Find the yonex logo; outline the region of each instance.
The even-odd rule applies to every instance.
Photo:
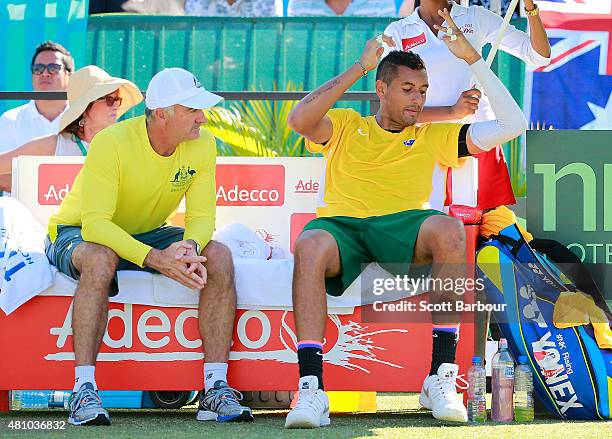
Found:
[[[415,142],[415,139],[411,139],[407,140],[404,140],[403,142],[404,146],[408,147],[412,146]]]

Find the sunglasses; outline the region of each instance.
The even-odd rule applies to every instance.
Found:
[[[60,64],[52,63],[47,65],[43,64],[35,64],[31,65],[31,72],[36,75],[40,75],[44,73],[45,69],[50,73],[48,74],[55,74],[59,73],[62,69],[63,66]]]
[[[119,96],[107,95],[96,100],[100,101],[103,100],[105,101],[107,106],[109,107],[113,107],[115,103],[116,101],[120,107],[122,103],[122,97]]]

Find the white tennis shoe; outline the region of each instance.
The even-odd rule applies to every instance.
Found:
[[[329,408],[329,401],[325,392],[318,387],[318,378],[315,376],[306,376],[299,379],[299,383],[298,400],[296,405],[287,415],[285,424],[285,428],[314,428],[330,425]]]
[[[445,421],[462,422],[467,422],[467,411],[460,396],[458,395],[456,390],[458,381],[468,384],[461,376],[458,376],[458,365],[447,363],[443,363],[439,367],[436,375],[430,375],[425,379],[419,399],[419,403],[424,407],[431,410],[434,418]],[[467,389],[467,387],[458,386],[462,389]]]

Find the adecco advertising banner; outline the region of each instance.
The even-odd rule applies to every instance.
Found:
[[[612,300],[612,131],[559,130],[555,131],[528,131],[527,136],[527,227],[536,238],[554,239],[564,244],[588,265],[608,300]]]
[[[318,182],[323,170],[324,163],[322,158],[250,158],[218,157],[216,171],[217,193],[217,228],[233,222],[239,222],[259,232],[267,241],[286,250],[290,249],[292,243],[309,219],[313,218],[317,203]],[[41,224],[46,224],[50,215],[55,212],[70,188],[84,161],[83,157],[20,157],[15,160],[12,195],[28,207]],[[179,215],[185,210],[182,204],[178,211]]]
[[[104,389],[169,390],[190,390],[201,388],[203,354],[197,326],[197,310],[110,303],[109,323],[98,357],[97,382]],[[324,350],[326,381],[329,390],[419,391],[431,357],[431,325],[415,323],[361,323],[362,308],[357,308],[354,314],[328,317]],[[71,387],[73,378],[73,364],[71,318],[71,297],[40,296],[33,299],[8,316],[0,315],[0,347],[4,361],[0,361],[0,389],[62,389]],[[252,311],[238,310],[230,357],[230,383],[240,390],[292,390],[297,384],[298,374],[293,315],[290,311]],[[457,357],[462,371],[466,371],[472,354],[473,324],[464,324]],[[422,299],[412,298],[415,303]]]

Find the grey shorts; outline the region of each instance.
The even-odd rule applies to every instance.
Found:
[[[57,267],[59,271],[76,280],[80,278],[80,274],[72,262],[72,254],[77,245],[84,241],[82,237],[80,226],[75,226],[59,225],[57,228],[57,236],[55,242],[51,242],[48,235],[45,241],[45,253],[51,264]],[[164,226],[145,233],[131,235],[137,240],[154,248],[162,250],[174,243],[183,240],[184,232],[183,228],[171,226]],[[153,273],[158,272],[148,267],[141,267],[127,260],[120,259],[117,270],[128,270],[145,271]],[[116,294],[117,290],[116,279],[111,289],[112,295]]]

